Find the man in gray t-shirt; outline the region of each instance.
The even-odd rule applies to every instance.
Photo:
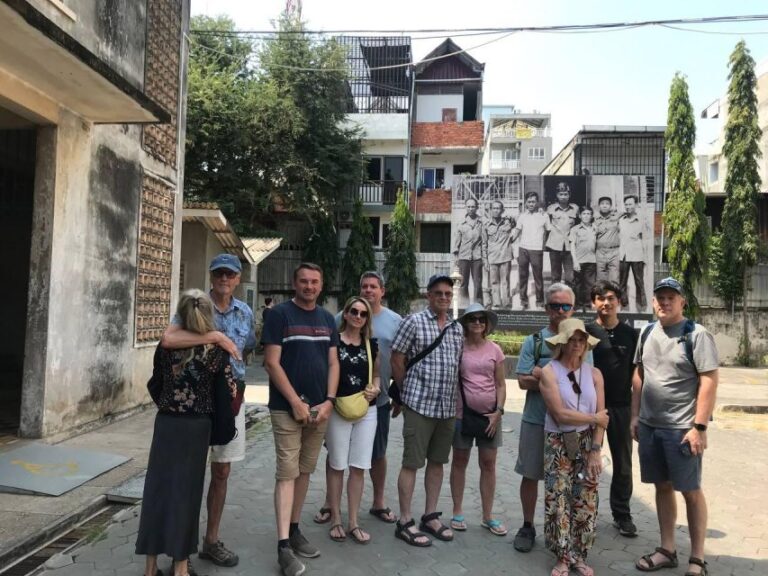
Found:
[[[707,515],[705,498],[701,486],[702,455],[707,445],[706,429],[714,408],[718,378],[718,356],[713,337],[704,327],[684,318],[683,311],[686,301],[681,284],[673,278],[664,278],[654,286],[653,308],[658,320],[643,329],[635,356],[636,369],[633,379],[632,412],[631,428],[633,437],[637,440],[642,482],[655,484],[661,542],[660,547],[639,559],[635,566],[642,571],[651,571],[661,567],[678,565],[675,543],[676,507],[675,491],[680,491],[685,499],[691,544],[691,553],[687,573],[699,574],[706,568],[703,557]]]

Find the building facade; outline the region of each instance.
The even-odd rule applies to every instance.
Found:
[[[35,438],[60,434],[144,403],[154,347],[169,319],[177,293],[181,203],[184,159],[186,42],[189,18],[189,0],[156,0],[97,3],[84,0],[0,0],[0,208],[3,260],[16,279],[9,287],[11,313],[3,333],[3,352],[0,356],[0,418],[5,432]]]

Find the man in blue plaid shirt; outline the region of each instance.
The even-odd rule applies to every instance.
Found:
[[[454,431],[459,363],[463,347],[464,336],[462,326],[448,316],[453,296],[453,283],[448,276],[440,274],[429,279],[427,297],[430,305],[422,312],[409,316],[401,323],[392,345],[391,365],[393,378],[401,390],[404,417],[403,434],[404,445],[402,466],[398,480],[398,490],[400,498],[400,516],[394,535],[411,545],[422,547],[431,545],[431,541],[424,531],[446,542],[453,539],[453,532],[439,520],[440,513],[436,511],[443,478],[443,466],[448,462]],[[425,466],[426,507],[418,531],[411,515],[411,505],[417,470]],[[405,372],[407,363],[436,340],[444,329],[446,330],[442,340],[436,348]]]

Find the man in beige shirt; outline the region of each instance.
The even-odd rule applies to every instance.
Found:
[[[619,265],[620,287],[622,295],[621,305],[624,309],[628,310],[628,283],[630,268],[634,277],[635,289],[636,312],[646,311],[647,303],[644,280],[646,256],[646,243],[651,234],[648,224],[637,211],[638,201],[637,196],[627,196],[624,200],[625,212],[619,220],[619,236],[620,240],[619,253]]]

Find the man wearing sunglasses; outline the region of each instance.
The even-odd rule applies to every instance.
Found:
[[[518,531],[514,540],[514,548],[521,552],[529,552],[534,546],[536,531],[533,524],[538,493],[538,482],[544,478],[544,428],[546,409],[539,387],[542,370],[551,360],[551,351],[543,340],[555,336],[562,321],[573,315],[575,302],[575,294],[569,286],[563,283],[553,283],[545,292],[545,308],[549,321],[548,325],[538,332],[527,337],[522,346],[517,366],[517,377],[520,388],[526,391],[526,399],[521,423],[518,454],[515,471],[522,476],[520,487],[520,498],[523,511],[524,524]],[[592,360],[591,352],[587,352],[586,361],[591,364]]]
[[[223,253],[213,258],[209,266],[211,287],[210,296],[214,304],[214,319],[219,330],[202,335],[182,330],[180,318],[175,316],[162,338],[162,347],[175,349],[215,343],[229,353],[233,373],[237,379],[240,410],[235,419],[237,434],[231,442],[225,445],[211,447],[211,479],[207,496],[207,507],[208,515],[206,533],[199,556],[220,566],[235,567],[239,561],[237,554],[226,548],[219,538],[219,528],[226,499],[228,481],[232,462],[241,461],[245,459],[245,422],[243,397],[245,389],[245,365],[243,361],[245,351],[253,349],[256,344],[253,313],[247,304],[234,297],[234,291],[239,284],[242,267],[239,259],[235,255]]]

